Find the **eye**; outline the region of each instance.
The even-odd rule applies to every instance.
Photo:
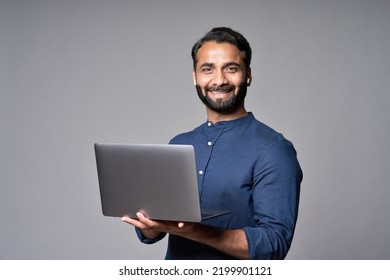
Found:
[[[207,66],[201,68],[201,72],[207,74],[212,72],[212,68]]]
[[[240,69],[236,66],[230,66],[226,68],[226,72],[231,73],[235,73]]]

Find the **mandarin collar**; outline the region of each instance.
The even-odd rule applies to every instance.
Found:
[[[213,127],[221,129],[229,129],[251,122],[254,118],[253,114],[251,112],[247,112],[249,113],[245,116],[234,120],[228,121],[222,121],[215,123],[210,122],[212,121],[208,121],[205,123],[206,127]]]

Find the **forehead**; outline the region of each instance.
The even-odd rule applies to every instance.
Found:
[[[238,49],[235,45],[228,43],[218,43],[214,41],[210,41],[203,44],[202,47],[198,50],[197,57],[197,65],[201,65],[205,63],[214,63],[212,64],[235,62],[240,64],[244,64],[244,60],[243,55]]]

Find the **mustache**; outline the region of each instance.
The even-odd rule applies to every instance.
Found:
[[[216,86],[208,87],[207,89],[208,91],[221,92],[226,92],[233,91],[235,90],[235,86],[231,85],[222,85],[220,86]]]

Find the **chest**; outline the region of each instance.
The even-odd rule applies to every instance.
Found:
[[[237,137],[222,137],[215,139],[205,139],[203,144],[201,141],[195,148],[199,190],[202,198],[209,197],[223,197],[228,201],[233,201],[239,198],[247,200],[245,197],[249,197],[252,191],[254,174],[254,166],[258,158],[256,151],[250,148],[244,140]]]

